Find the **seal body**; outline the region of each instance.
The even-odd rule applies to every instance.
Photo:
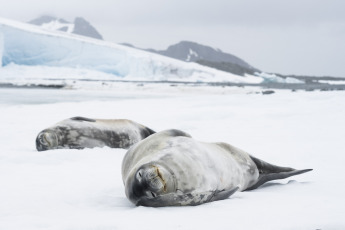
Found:
[[[62,121],[49,128],[44,130],[39,133],[36,139],[36,147],[38,151],[41,151],[53,149],[62,149],[66,148],[73,149],[78,149],[100,147],[107,146],[113,148],[122,148],[126,149],[145,138],[156,132],[140,124],[130,120],[120,119],[93,119],[81,117],[74,117]]]
[[[285,177],[302,173],[298,170],[276,166],[267,163],[251,156],[247,153],[231,145],[224,143],[207,143],[196,141],[188,134],[178,130],[167,130],[153,135],[133,146],[126,154],[123,160],[122,167],[122,177],[125,187],[126,195],[130,201],[137,205],[151,206],[196,205],[208,202],[227,198],[237,190],[243,191],[244,190],[253,189],[258,186],[267,181],[264,177],[273,172],[268,168],[280,169],[274,174],[279,174],[279,170],[285,170],[288,175],[284,175]],[[258,166],[260,162],[262,167]]]

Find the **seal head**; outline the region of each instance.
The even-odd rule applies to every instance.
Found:
[[[36,139],[36,147],[38,151],[43,151],[51,149],[55,149],[58,148],[58,139],[57,135],[54,131],[50,130],[43,130],[43,131],[39,133]]]
[[[142,203],[149,200],[153,201],[161,196],[171,193],[176,191],[176,179],[172,171],[168,167],[158,163],[150,163],[141,166],[134,174],[134,176],[129,177],[127,183],[126,190],[126,194],[130,201],[136,205],[143,205]]]

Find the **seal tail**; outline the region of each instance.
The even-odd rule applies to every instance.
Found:
[[[308,172],[314,170],[312,169],[297,170],[289,167],[282,167],[270,164],[266,162],[252,156],[250,156],[256,165],[259,171],[259,176],[258,180],[255,184],[250,187],[246,189],[246,191],[255,189],[267,182],[270,181],[278,179],[284,179],[292,176],[297,175]]]

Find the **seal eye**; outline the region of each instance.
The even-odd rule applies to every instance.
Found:
[[[40,144],[45,145],[46,145],[46,143],[42,135],[39,139],[40,143]]]
[[[45,146],[48,146],[49,144],[47,142],[44,134],[40,134],[38,138],[40,143],[41,144]]]
[[[158,196],[155,194],[155,193],[151,191],[147,191],[146,194],[149,198],[154,198]]]
[[[137,172],[136,177],[136,179],[140,182],[141,182],[143,174],[143,170],[141,169]]]

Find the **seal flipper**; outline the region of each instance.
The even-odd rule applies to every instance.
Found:
[[[160,207],[169,206],[194,206],[214,201],[226,199],[228,198],[237,191],[240,187],[234,187],[236,188],[225,190],[218,190],[203,192],[193,192],[184,194],[180,194],[172,193],[155,197],[155,198],[142,198],[135,204],[138,206]]]
[[[233,194],[240,188],[238,187],[234,187],[236,188],[230,189],[224,190],[226,189],[219,191],[220,190],[216,190],[214,196],[209,200],[207,202],[215,201],[219,200],[223,200],[228,198]]]
[[[245,191],[252,190],[257,188],[266,182],[278,179],[283,179],[287,178],[291,176],[297,175],[311,171],[313,170],[311,169],[298,170],[288,167],[282,167],[270,164],[266,162],[252,156],[250,156],[256,165],[259,171],[259,177],[256,183],[245,190]]]
[[[96,122],[96,120],[94,119],[87,118],[78,116],[76,117],[69,118],[72,120],[77,121],[83,121],[92,122]]]

